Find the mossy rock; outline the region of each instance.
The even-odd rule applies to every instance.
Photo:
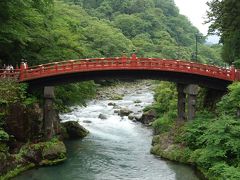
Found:
[[[113,95],[112,97],[111,95],[111,100],[122,100],[123,98],[123,96],[121,95]]]
[[[65,159],[66,157],[66,149],[65,144],[61,141],[50,142],[52,141],[48,142],[43,146],[42,152],[42,156],[44,160],[54,160]]]

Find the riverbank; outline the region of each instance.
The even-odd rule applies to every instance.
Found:
[[[214,178],[208,176],[205,170],[196,166],[193,159],[191,159],[191,154],[192,156],[193,151],[184,144],[178,139],[180,138],[184,128],[184,124],[178,124],[174,123],[172,126],[173,126],[168,132],[164,132],[154,136],[152,142],[152,147],[150,152],[155,155],[161,158],[175,162],[185,164],[197,169],[197,173],[199,178],[204,180],[205,179],[212,179]]]

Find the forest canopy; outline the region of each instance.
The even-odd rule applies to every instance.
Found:
[[[45,63],[55,61],[93,57],[99,57],[120,56],[124,50],[129,54],[136,48],[138,56],[155,57],[190,60],[194,59],[195,45],[195,34],[199,32],[189,21],[185,16],[181,15],[173,0],[123,0],[119,1],[107,0],[27,0],[25,1],[19,0],[0,1],[0,63],[11,64],[19,63],[22,58],[27,59],[30,65]],[[206,63],[212,63],[221,64],[221,59],[219,55],[218,47],[204,45],[204,38],[199,40],[199,61]]]

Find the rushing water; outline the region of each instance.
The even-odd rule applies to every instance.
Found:
[[[68,160],[64,163],[57,166],[45,167],[28,171],[15,178],[17,180],[24,180],[26,179],[39,180],[111,180],[194,180],[198,179],[191,168],[178,164],[176,164],[159,159],[150,154],[152,135],[152,130],[138,123],[130,121],[126,116],[122,118],[115,113],[113,106],[108,106],[109,102],[114,102],[119,107],[125,107],[133,110],[135,114],[139,114],[144,107],[152,103],[153,99],[153,93],[147,86],[146,88],[135,91],[125,95],[123,100],[117,100],[113,101],[107,100],[97,100],[89,102],[87,107],[74,107],[71,113],[61,115],[62,121],[76,120],[90,131],[90,135],[82,140],[67,141],[66,144],[68,151]],[[104,120],[98,118],[100,112],[108,118]],[[142,103],[136,103],[136,100],[140,100]]]

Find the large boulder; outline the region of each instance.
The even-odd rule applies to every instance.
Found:
[[[155,110],[151,109],[151,110],[144,112],[142,116],[142,117],[138,120],[144,124],[148,125],[153,122],[156,118],[157,116],[157,112]]]
[[[40,137],[40,140],[43,133],[42,131],[43,119],[43,112],[41,108],[40,108],[38,104],[34,104],[28,107],[26,107],[19,103],[18,103],[11,105],[9,108],[9,113],[6,118],[6,122],[5,127],[7,133],[14,136],[16,140],[22,142],[26,142],[30,140],[34,140],[35,141],[39,139]]]
[[[66,130],[66,132],[68,136],[68,138],[72,139],[81,138],[85,137],[90,132],[87,130],[77,122],[75,121],[70,121],[62,123],[63,126]]]
[[[36,144],[25,144],[21,149],[22,154],[22,158],[25,162],[32,163],[33,163],[38,166],[41,165],[50,165],[58,163],[63,161],[66,160],[66,149],[65,144],[61,141],[55,138],[45,142],[40,142]]]

